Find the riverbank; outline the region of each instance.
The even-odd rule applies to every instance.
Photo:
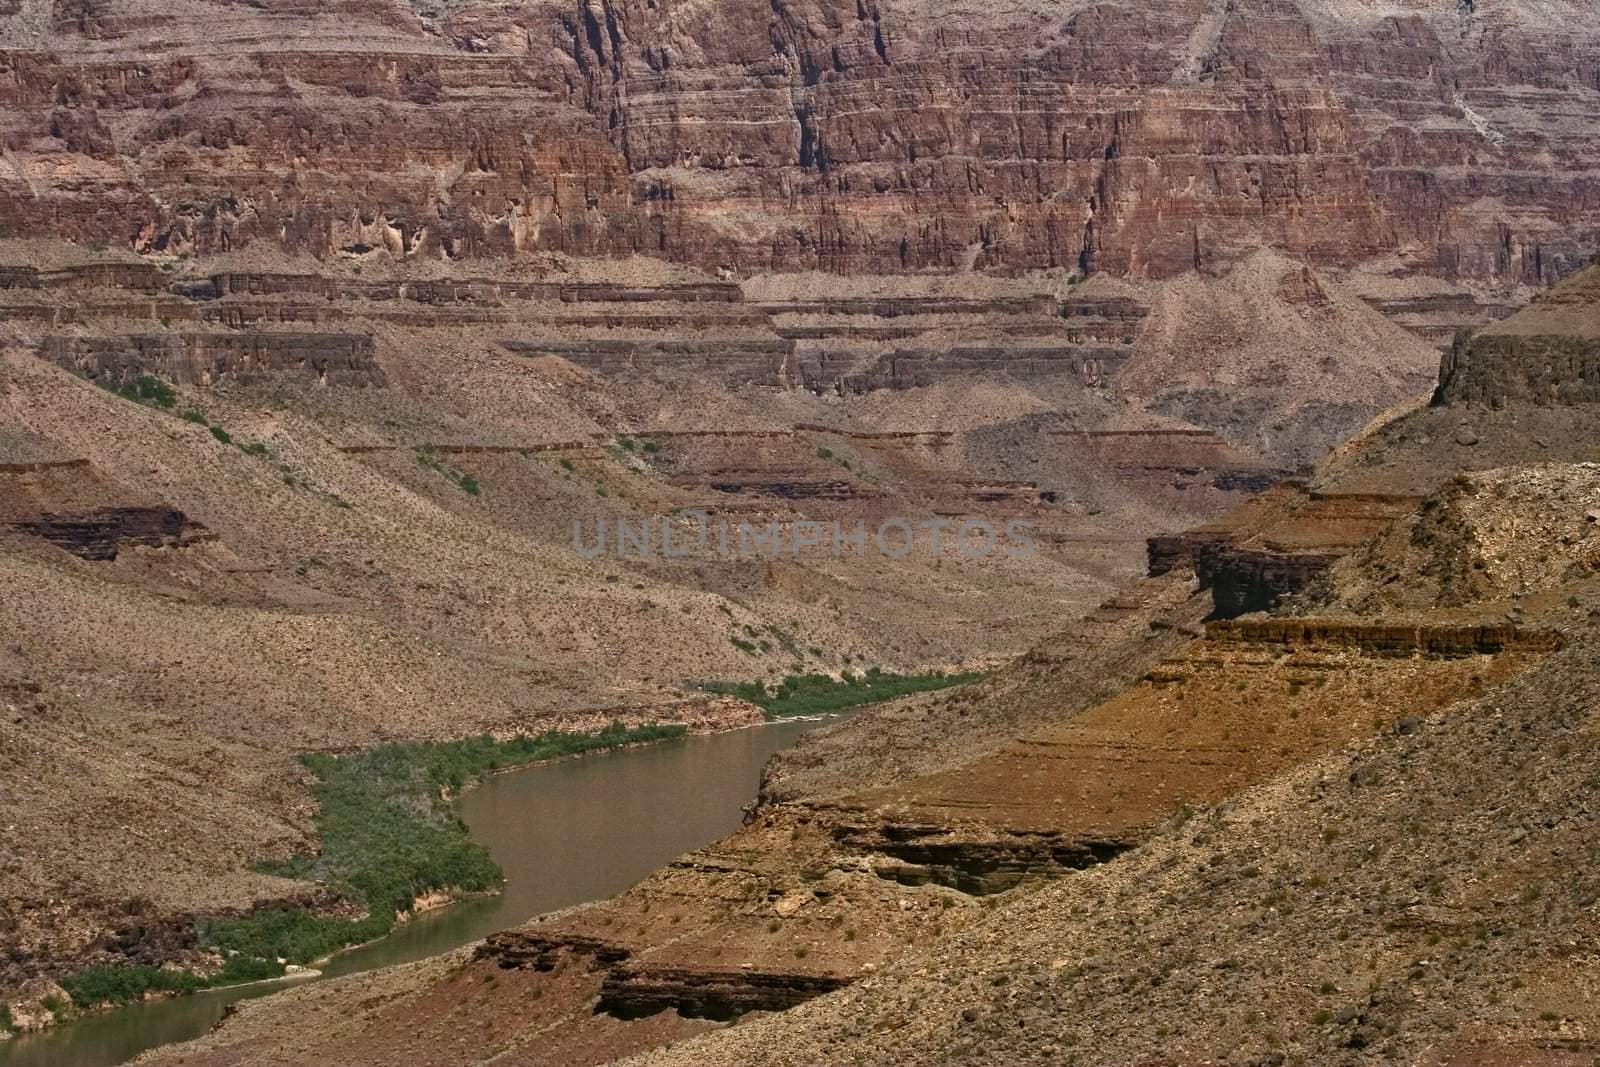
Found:
[[[179,945],[168,958],[150,962],[103,961],[65,976],[28,1000],[10,1001],[32,1030],[125,1004],[280,980],[387,938],[418,915],[467,897],[498,892],[504,873],[466,829],[454,807],[464,792],[488,777],[685,736],[728,730],[728,715],[711,720],[627,725],[617,719],[591,730],[549,731],[540,735],[488,734],[456,741],[393,743],[348,756],[313,752],[300,757],[319,808],[314,819],[320,850],[257,862],[255,871],[304,883],[311,896],[265,903],[247,913],[190,919],[172,938]],[[973,674],[899,675],[874,669],[840,676],[792,676],[775,685],[735,683],[702,687],[773,721],[815,722],[850,708],[971,681]]]
[[[682,855],[738,830],[768,758],[820,724],[816,721],[785,721],[744,729],[690,734],[679,742],[651,744],[490,774],[455,798],[462,820],[508,875],[499,893],[463,899],[449,907],[420,913],[381,940],[340,951],[322,969],[324,982],[438,957],[534,918],[589,905],[617,894]],[[280,985],[210,991],[80,1016],[67,1025],[0,1044],[0,1065],[7,1067],[112,1067],[148,1049],[204,1035],[232,1005],[302,995]]]
[[[760,707],[769,720],[823,716],[908,695],[933,692],[969,683],[984,676],[978,671],[954,672],[934,671],[917,674],[900,674],[871,668],[860,672],[845,670],[837,677],[825,674],[790,674],[774,685],[763,681],[743,682],[714,681],[702,683],[699,688],[708,693],[734,697]]]
[[[487,735],[456,741],[383,745],[355,756],[304,754],[300,762],[312,777],[320,851],[258,862],[256,871],[318,885],[313,900],[272,902],[241,915],[192,919],[190,931],[175,931],[173,959],[156,962],[106,960],[42,984],[25,997],[5,1002],[6,1031],[43,1029],[82,1013],[135,1002],[286,978],[349,948],[383,939],[417,910],[418,903],[497,890],[504,875],[454,811],[452,799],[471,783],[499,771],[686,736],[687,728],[677,723],[625,727],[618,721],[593,732],[556,731],[500,739]]]

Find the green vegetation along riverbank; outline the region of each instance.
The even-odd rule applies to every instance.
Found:
[[[845,672],[841,679],[823,674],[790,675],[774,687],[762,682],[710,682],[700,685],[704,691],[737,697],[760,706],[770,718],[829,714],[862,705],[884,701],[911,694],[934,691],[970,682],[980,677],[979,673],[932,673],[903,675],[872,668],[862,673]]]
[[[553,732],[501,741],[487,735],[454,742],[387,744],[351,757],[305,754],[300,761],[317,780],[312,790],[320,806],[315,820],[321,851],[257,865],[259,872],[318,883],[325,888],[332,907],[273,906],[242,916],[205,919],[195,925],[194,944],[224,957],[224,966],[214,975],[145,965],[101,965],[65,978],[60,983],[78,1009],[143,999],[148,994],[175,994],[284,976],[289,965],[307,965],[346,947],[386,936],[412,909],[417,898],[439,892],[459,894],[489,891],[499,886],[504,877],[485,849],[472,841],[450,798],[466,785],[496,771],[576,755],[684,736],[682,725],[654,725],[631,728],[616,723],[594,733]]]

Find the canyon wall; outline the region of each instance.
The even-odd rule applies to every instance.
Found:
[[[1446,403],[1481,403],[1497,406],[1519,401],[1547,405],[1593,404],[1600,401],[1600,340],[1565,337],[1524,337],[1493,335],[1459,340],[1445,357],[1438,397]]]
[[[384,375],[373,359],[371,338],[364,335],[324,333],[218,333],[210,334],[103,336],[91,337],[49,336],[41,343],[41,354],[55,363],[113,388],[128,385],[144,375],[155,375],[178,383],[210,385],[224,376],[248,382],[274,370],[308,374],[325,384],[382,386]]]
[[[1435,405],[1478,404],[1499,408],[1511,404],[1566,406],[1600,403],[1600,264],[1581,271],[1546,293],[1520,314],[1474,334],[1459,333],[1442,360],[1439,384],[1434,397]]]
[[[1080,0],[1000,11],[908,0],[552,0],[510,7],[470,2],[442,9],[392,0],[351,0],[326,13],[303,5],[200,2],[179,13],[144,0],[84,0],[0,7],[0,112],[0,236],[52,236],[148,252],[224,252],[257,245],[319,255],[494,259],[519,253],[640,254],[731,272],[1066,268],[1158,277],[1221,266],[1264,244],[1326,267],[1392,257],[1390,268],[1498,284],[1545,283],[1573,268],[1594,245],[1600,198],[1593,130],[1600,117],[1600,37],[1582,4],[1414,2],[1399,7],[1290,0],[1176,0],[1158,5]]]

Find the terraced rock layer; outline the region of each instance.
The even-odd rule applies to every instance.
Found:
[[[1192,568],[1212,597],[1216,619],[1275,609],[1284,599],[1312,588],[1340,558],[1414,507],[1418,498],[1403,494],[1309,492],[1302,482],[1287,481],[1220,519],[1180,534],[1155,537],[1148,542],[1149,574],[1159,576],[1180,568]]]
[[[152,375],[183,384],[211,385],[224,377],[247,383],[280,370],[309,376],[321,384],[382,387],[385,376],[373,359],[373,343],[369,336],[329,333],[228,333],[91,337],[51,336],[42,341],[41,354],[54,363],[114,388],[131,384],[143,376]]]
[[[1523,313],[1471,335],[1459,335],[1444,358],[1434,403],[1442,406],[1476,404],[1500,408],[1521,403],[1559,407],[1600,403],[1600,268],[1600,264],[1581,271],[1541,297]]]
[[[1103,387],[1129,358],[1147,309],[1133,298],[1055,297],[1047,293],[981,299],[918,295],[892,297],[747,301],[739,285],[711,282],[629,284],[570,280],[516,280],[474,277],[373,281],[342,274],[243,272],[179,275],[134,262],[44,270],[18,266],[0,273],[0,321],[24,336],[41,334],[40,349],[59,364],[117,386],[145,372],[199,384],[284,370],[308,373],[324,383],[383,385],[382,373],[372,362],[371,339],[358,332],[377,322],[405,329],[478,328],[515,356],[558,358],[607,377],[711,380],[727,386],[753,385],[856,394],[877,389],[903,390],[975,375]],[[132,322],[160,324],[170,332],[93,336]],[[193,333],[186,324],[213,326],[213,333]]]
[[[1190,0],[939,10],[913,0],[726,0],[684,7],[645,0],[431,7],[391,0],[353,0],[331,11],[204,2],[178,10],[146,0],[49,8],[14,3],[0,18],[1,235],[54,236],[156,252],[228,252],[258,244],[325,257],[382,255],[453,261],[528,253],[647,254],[713,269],[888,273],[920,269],[1063,268],[1157,277],[1222,265],[1267,244],[1328,267],[1394,256],[1409,270],[1495,283],[1545,282],[1577,266],[1595,240],[1594,124],[1600,109],[1600,51],[1582,3],[1331,5],[1301,0]]]

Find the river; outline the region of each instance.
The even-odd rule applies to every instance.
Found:
[[[342,954],[322,968],[326,979],[440,954],[546,912],[615,895],[683,853],[722,838],[740,826],[743,806],[755,797],[764,762],[819,722],[785,721],[756,728],[683,739],[596,756],[553,763],[495,776],[463,795],[460,810],[473,835],[505,870],[507,881],[502,894],[462,902],[418,917],[385,940]],[[277,991],[281,985],[256,985],[153,1002],[86,1017],[41,1033],[0,1042],[2,1067],[112,1067],[157,1046],[199,1037],[219,1021],[228,1003]]]

